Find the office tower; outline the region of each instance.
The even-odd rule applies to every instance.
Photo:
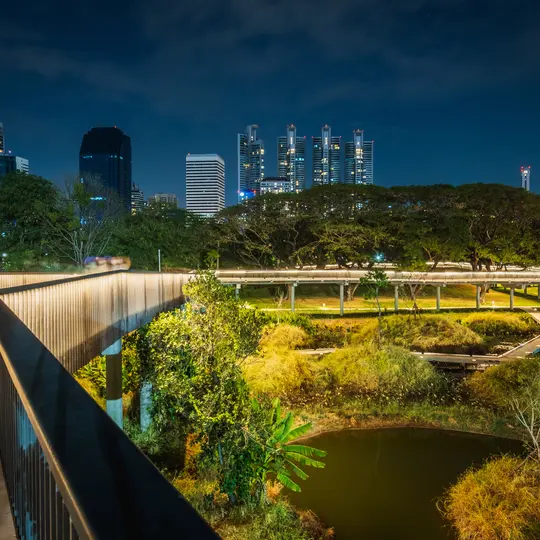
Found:
[[[277,143],[278,147],[278,176],[288,178],[292,185],[293,191],[297,192],[302,191],[305,187],[305,137],[297,137],[296,132],[296,127],[290,124],[287,128],[287,135],[278,137]]]
[[[257,138],[257,133],[258,125],[251,125],[246,127],[245,133],[238,134],[238,185],[239,203],[260,193],[260,183],[264,176],[264,142]]]
[[[344,179],[344,184],[373,184],[373,141],[365,141],[363,131],[361,130],[355,130],[353,133],[353,141],[345,143],[345,156]]]
[[[140,190],[139,185],[133,184],[131,194],[131,211],[133,215],[138,213],[143,210],[144,206],[144,193]]]
[[[313,137],[313,162],[312,173],[313,185],[335,184],[340,183],[341,177],[341,137],[331,137],[331,126],[325,125],[322,129],[321,137]]]
[[[156,193],[148,197],[148,206],[157,206],[173,208],[178,208],[178,202],[176,194],[162,193]]]
[[[368,184],[374,184],[374,141],[364,141],[363,148],[363,172],[362,177],[363,183]]]
[[[4,154],[5,152],[5,145],[4,130],[3,123],[0,122],[0,155]]]
[[[261,195],[267,194],[288,193],[293,192],[292,186],[290,181],[286,178],[282,177],[266,177],[261,182],[261,187],[260,191]]]
[[[29,162],[27,159],[17,156],[12,155],[8,153],[9,154],[0,154],[0,177],[4,176],[10,173],[15,172],[29,173]]]
[[[115,191],[119,196],[126,210],[131,210],[131,190],[132,186],[131,175],[131,139],[116,127],[93,128],[84,135],[80,148],[79,161],[79,174],[82,182],[91,178],[100,182],[105,188]]]
[[[186,158],[186,209],[205,217],[211,217],[225,207],[225,164],[223,159],[217,154],[188,154]]]
[[[353,133],[353,141],[345,143],[345,155],[344,178],[344,184],[358,184],[362,183],[363,157],[363,147],[364,143],[363,138],[363,130],[355,130]]]
[[[527,191],[530,191],[531,187],[531,166],[527,166],[527,167],[522,166],[521,169],[521,187]]]

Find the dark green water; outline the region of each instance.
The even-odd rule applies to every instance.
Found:
[[[297,508],[312,509],[326,525],[334,527],[337,540],[426,540],[455,539],[456,537],[436,508],[436,501],[459,476],[472,465],[480,465],[491,455],[510,452],[519,453],[523,447],[516,441],[447,431],[405,428],[397,429],[344,431],[326,434],[309,439],[304,443],[328,451],[325,469],[309,469],[310,479],[301,483],[302,493],[288,495]]]

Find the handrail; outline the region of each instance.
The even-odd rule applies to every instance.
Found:
[[[204,521],[80,386],[52,354],[5,304],[0,302],[0,457],[4,471],[19,538],[105,539],[216,538],[215,534]]]

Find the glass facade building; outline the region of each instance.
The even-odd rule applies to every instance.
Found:
[[[349,184],[373,184],[373,141],[364,141],[364,134],[362,130],[355,130],[353,133],[353,141],[345,143],[345,156],[344,179],[344,183]]]
[[[288,193],[293,192],[292,186],[290,181],[286,178],[280,177],[266,177],[261,183],[261,195],[268,194]]]
[[[29,173],[29,162],[27,159],[16,156],[9,154],[0,154],[0,177],[4,176],[10,173],[15,172]]]
[[[238,134],[238,193],[239,203],[247,199],[246,193],[254,197],[260,193],[260,183],[264,177],[264,142],[257,138],[257,133],[258,125],[251,125],[246,127],[245,133]]]
[[[290,124],[287,128],[287,135],[278,137],[277,144],[278,173],[279,177],[287,178],[291,184],[293,191],[298,192],[305,190],[305,137],[297,137],[296,132],[296,127]]]
[[[6,150],[5,149],[5,145],[4,130],[3,123],[0,123],[0,155],[5,154]]]
[[[330,126],[326,125],[322,128],[321,137],[313,137],[313,157],[312,176],[313,186],[317,185],[336,184],[341,182],[341,137],[332,137]]]
[[[79,174],[82,182],[91,177],[100,182],[103,186],[116,192],[127,210],[131,209],[132,172],[131,149],[131,138],[115,127],[101,127],[92,129],[84,135],[80,149],[79,158]]]

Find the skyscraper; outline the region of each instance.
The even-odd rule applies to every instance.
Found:
[[[260,193],[260,183],[264,176],[264,142],[257,138],[257,133],[258,125],[251,125],[246,127],[246,132],[238,134],[238,185],[239,203],[244,200]]]
[[[79,161],[79,173],[82,183],[91,176],[105,187],[115,191],[119,196],[126,210],[131,210],[131,190],[132,186],[131,173],[131,139],[116,127],[93,128],[84,135],[80,148]]]
[[[143,210],[144,206],[144,193],[140,190],[139,185],[133,184],[131,194],[131,210],[132,214],[136,214]]]
[[[288,178],[292,185],[293,191],[297,192],[302,191],[305,187],[305,137],[297,137],[296,132],[296,127],[290,124],[287,128],[287,135],[278,137],[277,143],[278,147],[277,155],[278,159],[278,176]]]
[[[353,141],[345,143],[345,151],[344,184],[373,184],[373,141],[365,141],[363,131],[361,130],[355,130],[353,133]]]
[[[223,159],[217,154],[188,154],[186,157],[186,209],[205,217],[211,217],[225,207],[225,164]]]
[[[177,195],[170,193],[156,193],[148,197],[148,206],[159,206],[171,208],[178,208],[178,204]]]
[[[0,122],[0,155],[5,153],[5,147],[4,130],[3,123]]]
[[[8,154],[0,154],[0,177],[4,176],[10,173],[15,172],[29,173],[29,162],[27,159],[7,153]]]
[[[341,137],[331,137],[331,126],[325,125],[322,129],[321,137],[313,137],[313,162],[312,173],[313,185],[335,184],[340,183],[341,175]]]
[[[261,195],[268,194],[289,193],[293,191],[290,181],[286,178],[276,177],[266,177],[261,183]]]
[[[363,183],[368,184],[374,184],[374,141],[372,140],[370,141],[364,141],[363,148],[363,172],[362,177]]]
[[[527,191],[530,191],[531,187],[531,166],[527,166],[527,167],[522,166],[521,169],[521,187]]]

